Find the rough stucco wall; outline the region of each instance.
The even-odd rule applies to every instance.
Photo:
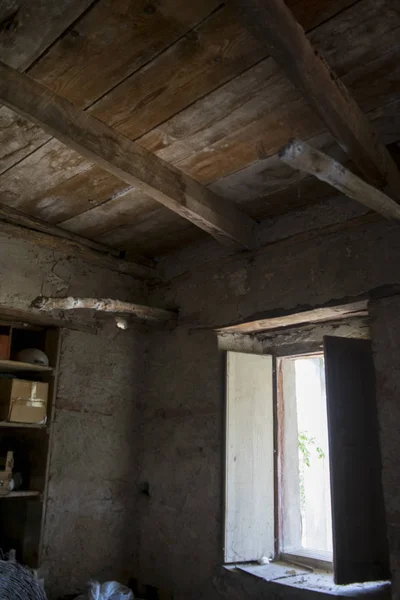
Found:
[[[400,239],[398,225],[384,221],[330,234],[323,234],[315,239],[300,241],[285,240],[267,247],[263,251],[254,254],[246,253],[209,266],[199,267],[193,274],[175,278],[170,286],[159,287],[152,299],[156,303],[162,300],[182,307],[181,319],[191,327],[204,326],[223,326],[265,311],[280,308],[290,310],[302,305],[315,306],[333,300],[357,295],[384,284],[398,283],[400,279],[400,264],[392,258],[400,254]]]
[[[219,504],[221,480],[220,456],[222,423],[219,407],[222,359],[218,353],[216,336],[206,333],[190,333],[182,328],[170,333],[160,332],[152,336],[153,342],[152,352],[148,355],[146,387],[140,409],[142,429],[140,463],[140,481],[148,483],[148,495],[143,495],[139,503],[140,531],[140,568],[138,574],[140,581],[174,593],[174,598],[210,597],[209,590],[212,585],[213,566],[221,556],[221,508]]]
[[[137,418],[135,405],[143,371],[145,336],[131,328],[122,332],[110,321],[97,335],[76,331],[64,330],[62,338],[59,385],[56,401],[55,422],[51,437],[51,455],[49,493],[44,533],[43,570],[51,599],[82,590],[88,580],[93,577],[126,580],[132,572],[138,532],[135,514],[135,495],[137,491]],[[0,235],[0,303],[12,307],[26,309],[33,298],[40,294],[112,296],[123,300],[146,301],[146,285],[131,278],[94,267],[20,241]]]
[[[141,479],[149,482],[151,498],[143,500],[139,507],[141,528],[139,577],[144,583],[164,587],[174,594],[174,600],[211,598],[224,588],[219,575],[222,554],[223,446],[221,431],[224,405],[223,358],[210,327],[224,325],[266,310],[283,308],[295,310],[298,305],[317,305],[332,300],[360,294],[378,286],[400,283],[400,240],[398,225],[380,222],[295,243],[283,242],[269,247],[261,254],[243,256],[196,268],[192,274],[178,277],[168,286],[162,286],[154,291],[151,301],[181,306],[181,326],[173,332],[152,335],[145,387],[145,415],[141,430]]]
[[[112,295],[123,300],[140,301],[146,299],[146,289],[145,284],[130,277],[103,269],[62,254],[41,248],[33,244],[9,237],[0,233],[0,275],[1,279],[0,296],[0,303],[4,304],[8,303],[13,307],[26,309],[33,298],[41,294],[46,295],[89,295],[95,293],[100,296]]]
[[[141,351],[143,347],[141,336],[118,330],[111,322],[98,336],[69,330],[64,332],[61,352],[60,375],[52,435],[48,498],[45,528],[42,568],[51,598],[80,591],[89,579],[128,581],[134,562],[137,543],[137,524],[135,516],[135,502],[137,495],[137,417],[135,407],[136,394],[141,375]]]
[[[391,551],[391,567],[394,579],[393,586],[393,600],[400,598],[400,437],[399,433],[400,421],[400,367],[399,358],[400,336],[400,296],[394,296],[374,303],[371,307],[371,319],[374,359],[376,369],[377,387],[378,413],[380,425],[383,478],[388,534]]]

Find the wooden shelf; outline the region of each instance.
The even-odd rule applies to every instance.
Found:
[[[45,429],[47,428],[47,424],[25,423],[12,422],[4,421],[0,421],[0,428],[19,428],[40,429]]]
[[[29,363],[21,362],[10,360],[0,359],[0,371],[3,372],[52,372],[54,368]]]
[[[0,400],[4,412],[6,401],[9,396],[9,389],[14,378],[22,378],[48,385],[47,404],[47,423],[26,423],[7,421],[8,413],[0,414],[0,434],[3,450],[0,454],[1,459],[8,448],[15,450],[15,471],[24,470],[25,465],[30,468],[21,485],[19,479],[15,478],[17,487],[7,495],[0,495],[0,535],[2,548],[5,552],[13,548],[18,548],[20,562],[37,569],[40,565],[40,550],[42,546],[46,507],[45,497],[48,486],[48,470],[50,447],[50,438],[58,378],[58,369],[60,353],[61,331],[55,324],[25,320],[31,326],[25,327],[24,323],[14,322],[2,326],[9,327],[10,349],[6,348],[0,356],[0,380],[4,386]],[[22,360],[5,360],[10,358],[17,359],[26,357],[18,354],[22,349],[40,349],[49,358],[50,366],[35,365]],[[0,306],[0,338],[8,333],[1,329],[2,314]]]
[[[41,492],[37,491],[28,491],[22,490],[20,491],[13,491],[6,495],[0,495],[0,499],[25,498],[34,497],[36,497],[40,496]]]

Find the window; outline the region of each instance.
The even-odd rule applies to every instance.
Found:
[[[307,356],[298,356],[278,359],[278,384],[278,467],[280,475],[278,489],[279,498],[280,532],[280,549],[286,555],[308,557],[332,563],[332,532],[328,432],[326,402],[324,361],[323,354]]]
[[[278,358],[272,356],[227,352],[225,539],[225,562],[230,563],[256,561],[265,556],[276,559],[283,554],[318,557],[333,562],[334,579],[337,584],[389,579],[388,553],[383,499],[373,363],[370,343],[366,340],[326,337],[324,341],[324,354]]]

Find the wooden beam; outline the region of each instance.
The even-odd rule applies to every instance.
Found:
[[[308,173],[329,184],[351,198],[390,219],[400,220],[400,205],[376,188],[370,185],[335,160],[300,140],[292,140],[280,151],[279,155],[282,161],[292,167]]]
[[[112,299],[69,297],[62,298],[58,297],[53,297],[39,296],[32,301],[31,307],[40,311],[46,311],[50,312],[56,310],[66,311],[80,309],[92,310],[102,312],[131,315],[133,315],[141,319],[160,322],[165,321],[175,321],[178,316],[176,312],[166,310]]]
[[[232,0],[241,18],[253,35],[261,41],[267,50],[310,104],[365,178],[380,189],[388,187],[393,197],[400,198],[400,172],[385,146],[379,140],[372,126],[344,85],[332,71],[308,40],[302,28],[295,19],[283,0]]]
[[[139,279],[160,279],[158,271],[154,268],[122,259],[94,250],[79,242],[61,238],[55,235],[40,232],[25,226],[16,225],[6,222],[0,220],[0,233],[23,240],[68,256],[120,273],[132,276]]]
[[[88,322],[81,321],[74,318],[73,320],[64,315],[62,317],[55,317],[38,313],[28,309],[23,309],[11,308],[8,306],[0,305],[0,321],[1,325],[8,324],[11,326],[23,327],[28,329],[32,326],[41,327],[57,327],[86,332],[86,333],[97,334],[101,323],[92,321]]]
[[[223,243],[248,248],[253,245],[256,223],[226,200],[160,159],[147,150],[89,114],[77,109],[70,103],[35,81],[0,62],[0,101],[19,114],[37,124],[67,145],[122,180],[141,189],[152,198],[209,233]]]
[[[222,333],[240,333],[245,334],[278,329],[282,328],[321,322],[364,316],[368,315],[368,300],[361,300],[354,302],[342,305],[317,308],[279,316],[274,316],[267,318],[263,318],[216,329]]]

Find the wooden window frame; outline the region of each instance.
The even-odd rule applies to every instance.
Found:
[[[315,351],[292,353],[275,357],[274,381],[275,403],[275,414],[274,418],[275,432],[275,488],[276,492],[275,497],[275,520],[276,558],[281,559],[296,566],[314,569],[315,568],[333,572],[333,559],[329,559],[325,553],[317,551],[309,551],[305,550],[296,554],[283,551],[283,516],[284,512],[283,491],[284,447],[284,431],[283,414],[284,406],[283,383],[283,372],[282,365],[284,360],[309,357],[324,357],[324,351],[320,349]]]

